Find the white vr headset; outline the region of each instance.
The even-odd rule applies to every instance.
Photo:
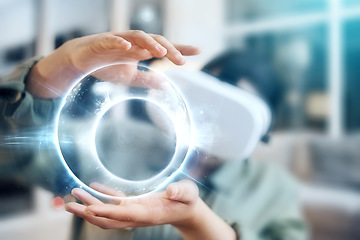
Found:
[[[178,88],[188,106],[190,112],[192,124],[192,131],[195,148],[200,150],[207,154],[217,157],[224,160],[240,160],[249,157],[262,137],[267,134],[269,128],[271,123],[271,114],[270,110],[264,101],[259,97],[242,89],[221,81],[210,75],[200,71],[180,70],[175,69],[165,72],[166,76],[173,81]]]

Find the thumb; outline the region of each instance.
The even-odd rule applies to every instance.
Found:
[[[166,189],[166,193],[167,197],[171,200],[177,201],[185,203],[190,203],[196,200],[199,195],[199,190],[196,184],[193,182],[189,180],[181,180],[181,181],[173,183],[170,184]]]

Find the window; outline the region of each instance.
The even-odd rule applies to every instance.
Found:
[[[278,117],[282,128],[315,129],[335,137],[360,129],[360,110],[357,106],[360,102],[360,95],[356,93],[356,89],[360,89],[359,82],[360,72],[356,66],[360,59],[360,0],[316,0],[278,0],[274,1],[256,0],[227,0],[227,20],[226,37],[230,46],[235,47],[255,48],[268,56],[275,65],[281,65],[280,72],[284,79],[288,96],[284,98],[284,106]],[[285,68],[282,64],[288,64]]]

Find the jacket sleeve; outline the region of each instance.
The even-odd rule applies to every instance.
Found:
[[[264,185],[268,189],[273,189],[272,192],[268,190],[267,203],[268,207],[264,208],[262,215],[260,215],[259,221],[266,219],[266,224],[263,224],[262,226],[256,234],[252,230],[245,227],[242,230],[244,237],[240,239],[249,240],[305,240],[309,239],[308,227],[301,210],[301,205],[299,197],[299,188],[298,183],[288,172],[281,168],[267,165],[266,167],[271,168],[268,172],[268,181],[264,181]]]
[[[0,80],[0,172],[3,176],[8,177],[19,178],[27,182],[31,182],[42,185],[46,188],[53,190],[55,188],[55,184],[57,173],[61,168],[61,164],[54,148],[48,148],[49,143],[48,138],[48,131],[47,127],[54,117],[56,110],[60,103],[60,99],[35,99],[26,89],[25,84],[26,78],[32,67],[41,58],[37,57],[29,60],[20,65],[9,75]]]
[[[308,240],[308,232],[307,225],[302,214],[297,181],[285,169],[272,163],[254,160],[226,162],[222,168],[211,177],[211,182],[217,194],[208,194],[208,199],[205,199],[209,206],[217,214],[232,226],[239,234],[239,239],[244,240]]]

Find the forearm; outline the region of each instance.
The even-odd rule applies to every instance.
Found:
[[[236,240],[236,234],[232,227],[228,224],[222,219],[213,212],[200,198],[195,207],[193,216],[190,220],[185,222],[181,224],[175,224],[173,225],[180,233],[185,240],[196,240],[200,239],[215,240],[221,239],[226,240]]]
[[[71,61],[68,57],[66,44],[65,44],[53,52],[47,57],[40,60],[31,70],[26,81],[26,90],[36,98],[44,98],[42,99],[57,98],[63,96],[78,78],[82,76],[83,74],[73,66]]]

